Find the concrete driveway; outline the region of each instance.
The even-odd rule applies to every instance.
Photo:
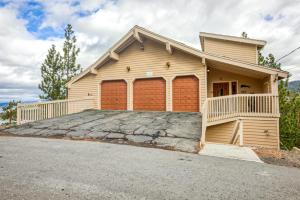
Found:
[[[144,112],[122,111],[112,111],[88,110],[83,112],[56,118],[29,123],[13,128],[5,130],[7,133],[16,135],[29,136],[56,137],[67,137],[75,139],[87,139],[102,140],[121,143],[130,143],[139,144],[191,152],[196,152],[201,135],[201,113],[175,112]]]
[[[290,168],[252,162],[204,156],[180,152],[168,151],[160,149],[144,148],[127,145],[120,145],[96,142],[51,139],[23,137],[7,137],[1,136],[0,141],[0,199],[22,199],[26,200],[39,199],[120,199],[124,200],[129,199],[180,199],[232,199],[299,199],[300,185],[300,170],[296,168]]]

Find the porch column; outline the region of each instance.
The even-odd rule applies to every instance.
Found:
[[[199,80],[199,89],[200,95],[199,93],[200,100],[199,107],[199,111],[202,112],[202,106],[204,102],[207,98],[208,94],[207,95],[208,91],[208,85],[207,80],[208,82],[207,75],[207,68],[206,59],[204,58],[202,58],[202,64],[204,69],[202,70],[204,70],[203,74],[204,76],[204,80]]]
[[[270,92],[275,95],[278,95],[278,76],[276,74],[272,74],[271,76],[270,74],[270,90],[271,90]]]

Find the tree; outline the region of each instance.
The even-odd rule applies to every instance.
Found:
[[[242,32],[241,36],[244,38],[248,38],[248,36],[246,32]]]
[[[276,62],[274,55],[270,53],[267,57],[264,57],[261,52],[260,50],[258,53],[258,63],[259,65],[263,65],[268,67],[277,69],[281,69],[281,63]]]
[[[290,149],[295,146],[300,144],[300,94],[288,90],[288,79],[284,80],[286,81],[280,81],[279,86],[279,103],[281,116],[280,119],[280,134],[281,146],[285,149]]]
[[[40,95],[40,98],[43,99],[51,100],[64,99],[65,97],[63,90],[64,85],[63,77],[62,62],[62,58],[60,54],[56,49],[55,45],[51,45],[53,46],[48,50],[48,54],[46,58],[41,67],[41,71],[42,81],[40,85],[39,83],[39,89],[41,89],[44,95]]]
[[[21,102],[14,101],[10,101],[7,106],[6,106],[2,108],[3,110],[3,114],[2,112],[1,118],[4,120],[9,120],[9,124],[11,124],[13,120],[16,121],[17,116],[17,112],[16,108],[18,103],[19,103]]]
[[[65,29],[65,39],[63,47],[63,56],[57,51],[55,45],[54,45],[48,50],[48,54],[44,62],[41,67],[41,71],[42,79],[41,84],[39,84],[39,88],[41,89],[43,93],[40,97],[42,99],[52,100],[63,99],[67,98],[67,90],[66,85],[68,81],[82,71],[80,65],[75,62],[79,53],[80,49],[76,47],[76,38],[72,29],[72,27],[69,23]]]
[[[76,42],[77,40],[71,25],[69,24],[68,24],[65,30],[65,40],[63,48],[63,60],[64,80],[64,84],[65,84],[72,79],[71,78],[75,76],[81,71],[81,67],[80,64],[77,64],[76,61],[78,55],[80,51],[80,49],[76,47]],[[66,93],[66,89],[65,87],[64,93],[65,97],[67,95]]]

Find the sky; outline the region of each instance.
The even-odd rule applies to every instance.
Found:
[[[40,92],[37,85],[41,82],[40,67],[49,49],[53,43],[61,50],[63,42],[64,27],[69,23],[73,26],[77,39],[77,45],[81,50],[77,61],[85,68],[91,64],[136,24],[150,30],[200,49],[199,32],[208,32],[240,36],[243,31],[247,32],[249,38],[266,40],[267,44],[263,51],[264,56],[272,52],[277,59],[299,46],[300,46],[300,0],[228,0],[224,1],[210,0],[115,0],[111,1],[107,0],[34,0],[0,0],[0,102],[11,100],[33,101],[38,99]],[[289,71],[292,75],[291,80],[300,80],[300,50],[281,60],[282,69]]]

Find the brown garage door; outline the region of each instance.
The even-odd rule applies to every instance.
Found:
[[[197,77],[193,76],[179,76],[181,77],[176,77],[173,81],[173,111],[194,112],[198,112],[199,110],[199,81]]]
[[[101,87],[101,109],[106,110],[126,110],[127,108],[127,85],[125,81],[123,80],[115,80],[113,81],[106,81],[102,82]]]
[[[134,84],[133,95],[133,109],[136,110],[160,111],[165,111],[166,109],[166,84],[164,79],[162,78],[152,78],[150,79],[139,79],[135,80]]]

